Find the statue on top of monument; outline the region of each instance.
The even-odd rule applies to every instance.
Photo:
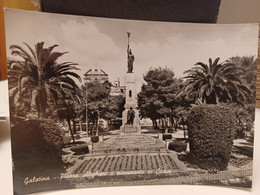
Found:
[[[128,61],[128,69],[127,73],[132,73],[133,71],[133,65],[134,59],[135,59],[133,54],[132,53],[131,48],[130,50],[129,44],[130,32],[127,32],[128,38],[128,45],[127,49]]]

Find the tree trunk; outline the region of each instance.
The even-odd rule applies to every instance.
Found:
[[[111,129],[111,125],[112,127],[111,123],[111,119],[108,119],[108,129]]]
[[[69,126],[69,128],[73,142],[74,144],[75,140],[74,135],[72,130],[70,121],[71,120],[67,119],[67,122]]]
[[[177,131],[178,126],[178,122],[177,118],[173,117],[171,117],[172,128],[174,128],[174,131]]]
[[[88,120],[87,125],[88,129],[87,130],[87,134],[88,136],[91,135],[90,126],[90,120]]]
[[[87,105],[87,99],[86,102],[86,127],[87,135],[88,137],[89,128],[89,124],[88,113],[87,108],[88,110]]]
[[[79,121],[79,126],[81,132],[82,130],[82,124],[80,119]]]
[[[97,125],[96,132],[96,136],[99,136],[99,122],[100,118],[99,111],[97,113]]]
[[[92,125],[91,131],[93,131],[91,133],[93,137],[94,135],[94,126],[96,122],[97,121],[93,120]]]
[[[186,139],[186,132],[185,128],[183,129],[184,133],[184,139]]]
[[[76,131],[76,124],[75,120],[71,121],[73,122],[73,132],[75,135]]]
[[[169,117],[170,127],[173,127],[174,126],[173,122],[174,124],[174,120],[171,112],[170,115],[170,119]]]
[[[165,129],[167,128],[166,123],[166,119],[167,118],[164,117],[160,118],[160,120],[162,129],[166,130]]]
[[[153,125],[153,127],[157,129],[158,128],[157,121],[156,119],[152,119]]]
[[[178,125],[178,121],[176,119],[176,122],[174,124],[174,130],[177,131]]]
[[[206,96],[206,103],[209,104],[216,104],[216,95],[213,91],[209,96]]]
[[[156,128],[156,120],[154,119],[152,119],[153,127]]]
[[[41,119],[41,114],[39,108],[37,112],[38,114],[38,119]]]

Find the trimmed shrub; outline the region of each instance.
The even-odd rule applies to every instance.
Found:
[[[164,140],[168,139],[172,139],[172,135],[170,134],[163,134],[162,139]]]
[[[58,124],[51,120],[30,120],[26,121],[23,121],[17,124],[11,129],[12,149],[15,170],[21,171],[21,170],[25,173],[29,173],[35,171],[38,173],[42,172],[48,174],[46,170],[51,169],[62,167],[62,159],[63,133],[61,129]]]
[[[91,139],[92,142],[95,143],[99,142],[99,136],[92,136]]]
[[[231,108],[226,106],[212,105],[203,105],[199,106],[193,107],[188,115],[188,120],[187,120],[190,148],[190,158],[193,162],[199,166],[204,169],[212,169],[223,170],[227,168],[230,157],[234,137],[236,129],[236,120],[235,115]]]
[[[72,147],[84,144],[86,144],[86,142],[84,141],[74,141],[76,142],[65,143],[63,147],[64,148]]]
[[[187,145],[188,144],[182,141],[177,140],[173,140],[175,141],[169,143],[168,149],[171,150],[178,152],[182,152],[186,151]]]
[[[72,150],[76,155],[89,153],[89,148],[87,144],[80,144],[82,145],[75,146],[71,148],[71,152]]]

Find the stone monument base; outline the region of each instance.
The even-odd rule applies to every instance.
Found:
[[[137,134],[141,133],[141,128],[140,124],[139,111],[137,109],[133,109],[135,112],[135,116],[133,122],[133,124],[131,125],[127,124],[127,113],[129,109],[125,109],[123,112],[122,117],[122,124],[124,124],[120,127],[121,133],[137,133]]]
[[[122,125],[120,128],[121,133],[130,133],[141,134],[141,126],[139,125]]]
[[[135,113],[134,119],[133,121],[133,125],[128,125],[131,126],[139,126],[140,124],[139,111],[137,109],[133,109]],[[129,109],[125,109],[122,114],[122,122],[123,126],[127,125],[127,114]]]

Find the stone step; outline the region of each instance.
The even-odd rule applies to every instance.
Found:
[[[125,141],[110,143],[103,143],[103,146],[106,147],[122,146],[126,145],[130,146],[129,145],[137,146],[135,147],[142,146],[148,146],[146,147],[155,146],[164,146],[164,143],[160,142],[144,141],[135,141],[125,140]]]
[[[122,133],[126,133],[127,134],[132,133],[136,133],[140,132],[141,128],[140,126],[132,125],[123,125],[125,126],[121,126],[121,129]]]
[[[137,133],[137,129],[125,129],[124,133]]]
[[[118,155],[126,153],[138,153],[147,152],[152,153],[150,152],[155,152],[155,153],[159,151],[163,153],[167,152],[166,151],[166,149],[164,146],[163,148],[159,147],[155,147],[145,148],[147,147],[141,148],[136,148],[132,147],[134,148],[109,148],[111,149],[104,148],[100,148],[92,151],[92,154],[118,154]]]
[[[135,144],[129,143],[131,144],[127,143],[129,144],[120,144],[122,143],[114,145],[109,145],[105,144],[101,146],[97,147],[100,149],[101,148],[103,149],[114,148],[112,149],[117,148],[148,148],[146,149],[153,148],[165,148],[165,145],[163,144]]]
[[[130,140],[132,141],[126,139],[124,140],[119,139],[115,142],[111,143],[104,143],[104,145],[109,146],[113,146],[115,144],[119,144],[118,142],[120,142],[120,144],[132,144],[141,145],[139,144],[146,145],[155,145],[162,144],[164,143],[154,141],[142,140],[138,140],[134,141]]]
[[[122,137],[118,137],[115,139],[138,139],[143,140],[146,138],[142,137],[138,136],[140,135],[131,134],[130,135],[126,135]]]

